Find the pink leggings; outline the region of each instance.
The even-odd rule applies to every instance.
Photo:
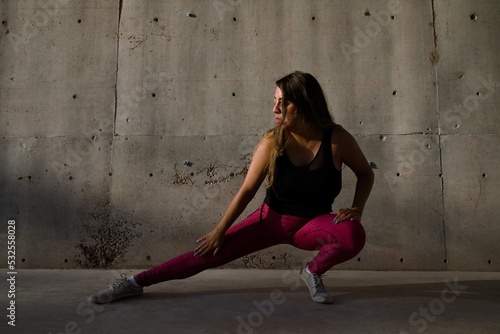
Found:
[[[232,227],[226,232],[224,242],[216,256],[194,257],[194,250],[173,258],[164,263],[135,275],[136,282],[142,286],[148,286],[165,281],[190,277],[207,269],[217,267],[254,252],[279,244],[289,244],[303,250],[320,251],[308,264],[308,268],[313,274],[321,275],[337,264],[347,261],[357,255],[365,245],[365,232],[360,222],[355,220],[334,224],[332,215],[332,222],[312,223],[310,218],[306,218],[279,214],[270,209],[267,205],[263,204],[259,209],[237,224]]]

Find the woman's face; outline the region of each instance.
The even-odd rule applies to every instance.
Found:
[[[282,122],[283,126],[291,127],[296,117],[296,108],[293,103],[289,102],[286,111],[286,117],[287,118],[283,119],[283,103],[282,92],[280,88],[276,87],[274,98],[274,103],[273,112],[275,116],[275,120],[276,124],[281,124]]]

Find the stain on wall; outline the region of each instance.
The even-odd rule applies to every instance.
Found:
[[[125,255],[128,249],[143,236],[140,230],[142,223],[136,221],[132,221],[125,215],[120,214],[116,212],[111,212],[109,205],[105,206],[99,207],[91,214],[92,218],[90,222],[81,224],[83,239],[74,246],[79,252],[75,261],[80,268],[89,269],[107,269],[117,265],[123,264]]]

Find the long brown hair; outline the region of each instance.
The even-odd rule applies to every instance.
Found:
[[[335,123],[332,116],[329,111],[326,99],[322,89],[319,83],[313,75],[299,71],[295,71],[276,81],[276,84],[280,89],[282,93],[282,104],[281,108],[282,116],[282,121],[272,129],[268,130],[264,136],[264,139],[273,137],[273,145],[271,146],[270,161],[267,169],[266,182],[266,188],[272,187],[273,184],[277,158],[282,155],[288,143],[290,136],[288,131],[281,126],[286,116],[286,110],[289,103],[293,103],[297,109],[296,116],[299,121],[299,126],[310,124],[317,126],[323,130],[333,127]]]

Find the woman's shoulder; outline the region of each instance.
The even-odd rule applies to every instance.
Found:
[[[331,144],[334,145],[338,145],[345,144],[349,142],[354,139],[350,132],[346,130],[343,126],[339,124],[335,124],[332,128],[331,133]]]
[[[275,137],[275,129],[273,128],[268,130],[267,130],[263,136],[261,140],[261,142],[266,142],[268,144],[273,142]]]
[[[261,147],[267,150],[268,149],[271,147],[274,141],[274,129],[271,129],[267,131],[266,132],[260,141],[257,146],[257,148]]]
[[[347,135],[351,135],[349,133],[342,125],[338,124],[334,124],[331,128],[331,130],[332,144],[334,139],[340,138]]]

